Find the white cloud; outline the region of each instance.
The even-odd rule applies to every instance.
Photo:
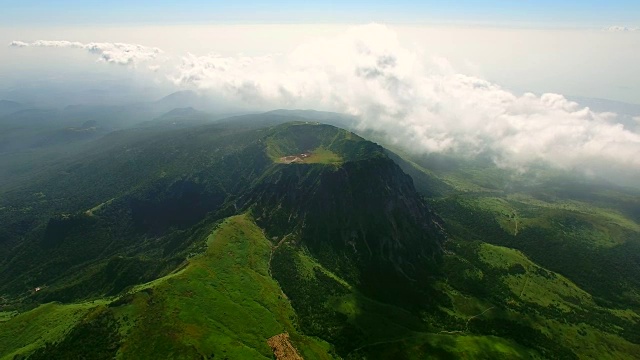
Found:
[[[604,29],[605,31],[614,32],[632,32],[639,31],[640,29],[636,27],[615,26],[614,26],[611,26]]]
[[[624,172],[640,176],[640,135],[617,123],[615,114],[594,112],[557,94],[515,94],[490,81],[459,73],[446,59],[426,57],[423,52],[402,45],[394,32],[385,26],[372,24],[352,28],[340,36],[315,40],[305,43],[288,53],[254,57],[187,54],[179,59],[178,67],[157,69],[180,87],[205,90],[227,103],[235,103],[252,108],[312,108],[345,112],[359,116],[361,128],[382,131],[389,135],[389,140],[415,153],[446,152],[469,155],[489,153],[500,166],[522,169],[540,161],[562,169],[578,169],[586,173],[606,174]],[[104,61],[125,64],[155,58],[162,51],[135,45],[101,44],[97,45],[63,42],[50,42],[39,46],[36,42],[26,46],[80,47],[99,54]],[[21,47],[25,44],[16,42],[13,46]]]
[[[20,41],[12,41],[9,45],[9,46],[16,47],[28,47],[29,45],[28,43]]]
[[[386,132],[399,144],[414,152],[451,152],[467,154],[492,153],[500,165],[519,168],[540,161],[565,169],[578,168],[591,172],[601,172],[610,167],[640,170],[640,135],[627,130],[615,122],[615,114],[594,112],[557,94],[526,94],[518,96],[486,80],[457,73],[446,59],[427,59],[420,53],[401,46],[394,32],[380,24],[352,28],[339,38],[317,40],[303,45],[287,55],[254,58],[187,55],[172,78],[177,84],[209,90],[230,100],[237,100],[274,107],[314,107],[349,112],[362,118],[360,126]]]
[[[12,41],[9,45],[13,47],[46,47],[69,48],[74,48],[83,49],[99,56],[99,60],[109,63],[135,66],[142,62],[146,62],[158,59],[163,53],[162,49],[133,44],[119,43],[86,43],[66,41],[38,40],[30,43],[19,41]]]

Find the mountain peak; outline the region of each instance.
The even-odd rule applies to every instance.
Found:
[[[396,294],[411,292],[411,284],[428,284],[440,256],[443,237],[439,218],[432,212],[417,192],[412,181],[384,152],[382,147],[347,131],[329,125],[301,122],[295,122],[276,126],[262,139],[265,151],[274,163],[243,198],[244,206],[252,209],[257,222],[273,238],[280,239],[292,235],[326,267],[378,297],[392,287]]]
[[[183,116],[188,116],[190,115],[204,113],[202,112],[197,110],[192,107],[184,107],[182,108],[175,108],[171,110],[160,116],[162,118],[168,117]]]
[[[375,157],[384,156],[383,148],[376,144],[365,140],[352,132],[329,125],[311,121],[296,121],[282,124],[272,128],[264,140],[266,144],[266,151],[270,158],[276,162],[283,157],[320,151],[335,153],[345,161],[352,161]]]
[[[184,102],[198,98],[198,94],[194,91],[190,90],[181,90],[183,91],[178,91],[170,94],[156,101],[156,103],[181,102]]]

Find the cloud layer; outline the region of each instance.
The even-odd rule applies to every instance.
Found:
[[[114,64],[135,66],[141,63],[158,59],[163,53],[162,49],[133,44],[121,43],[85,43],[66,41],[39,40],[32,42],[12,41],[9,46],[21,48],[28,47],[43,47],[66,48],[74,48],[83,49],[91,53],[99,56],[99,60]]]
[[[177,59],[177,65],[163,74],[179,87],[204,90],[219,99],[251,108],[312,108],[345,112],[358,116],[360,128],[385,132],[391,141],[414,153],[444,152],[466,155],[490,154],[498,165],[522,170],[540,162],[564,169],[572,169],[604,176],[612,172],[640,175],[640,135],[616,122],[616,114],[594,112],[557,94],[515,94],[489,81],[457,72],[446,59],[425,57],[419,50],[402,46],[395,33],[386,26],[372,24],[352,28],[338,37],[309,41],[288,54],[273,54],[256,57],[188,54]],[[115,44],[85,44],[59,41],[27,43],[14,42],[11,46],[47,46],[83,48],[96,53],[106,62],[129,64],[156,58],[163,51],[137,45]]]
[[[187,55],[172,78],[177,84],[215,91],[220,96],[253,104],[288,107],[319,107],[358,115],[362,120],[361,127],[386,132],[394,142],[413,152],[448,152],[466,154],[491,153],[499,165],[523,169],[529,164],[541,161],[565,169],[578,168],[591,173],[602,173],[609,168],[640,170],[640,136],[615,122],[615,114],[596,113],[556,94],[535,95],[530,93],[518,96],[484,79],[457,73],[445,59],[425,59],[420,52],[402,47],[392,30],[380,25],[370,25],[351,29],[340,38],[319,40],[303,45],[288,55],[254,58]]]
[[[605,31],[614,32],[633,32],[640,31],[640,29],[636,27],[615,26],[614,26],[611,26],[604,29]]]

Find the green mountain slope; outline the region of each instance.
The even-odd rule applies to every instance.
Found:
[[[633,190],[578,180],[543,168],[536,178],[521,177],[482,161],[472,162],[445,156],[398,155],[345,130],[311,121],[331,121],[333,114],[281,111],[237,117],[211,125],[177,129],[165,126],[116,132],[92,143],[82,154],[63,159],[30,179],[0,193],[0,356],[9,359],[18,354],[34,358],[273,358],[268,341],[275,335],[288,333],[291,345],[304,359],[420,359],[424,358],[537,359],[635,359],[640,352],[639,284],[637,280],[640,197]]]
[[[374,296],[405,303],[420,302],[422,288],[415,294],[416,284],[426,285],[433,274],[441,252],[439,245],[443,238],[437,218],[428,208],[414,188],[411,178],[405,175],[384,153],[382,148],[348,133],[324,136],[324,143],[305,138],[308,133],[305,125],[279,126],[278,132],[268,138],[267,153],[286,154],[297,154],[307,149],[322,148],[340,155],[342,165],[320,163],[278,164],[268,170],[245,199],[251,206],[258,222],[276,243],[288,236],[294,236],[302,244],[325,266]],[[324,132],[331,132],[333,128],[325,125],[316,125]],[[273,142],[283,145],[273,150]]]
[[[2,353],[11,358],[15,355],[32,351],[35,345],[43,346],[29,357],[33,359],[64,359],[77,357],[138,359],[147,358],[271,358],[273,354],[265,339],[285,332],[289,333],[294,344],[306,359],[328,359],[329,345],[316,339],[299,335],[295,326],[295,314],[278,285],[269,275],[269,263],[271,256],[271,245],[247,215],[227,219],[207,238],[207,251],[191,259],[181,270],[147,284],[136,287],[117,299],[99,304],[92,302],[70,305],[48,304],[13,318],[2,325],[0,341]],[[85,336],[87,331],[93,332],[102,325],[105,337],[99,342]],[[67,330],[66,337],[50,335],[50,323],[59,322],[58,327]],[[28,328],[15,329],[34,317],[39,323],[30,323]],[[16,331],[23,331],[19,340],[13,337]]]
[[[430,334],[422,321],[406,310],[370,299],[318,263],[300,248],[286,241],[277,246],[270,243],[248,215],[230,217],[221,222],[208,238],[206,252],[192,258],[176,272],[149,283],[137,286],[119,297],[104,301],[64,305],[47,304],[3,322],[0,328],[0,348],[7,359],[23,354],[32,359],[63,359],[76,357],[137,359],[165,357],[182,358],[272,358],[266,339],[284,332],[289,333],[293,345],[305,359],[328,359],[341,355],[347,358],[359,358],[364,355],[375,358],[399,357],[422,358],[434,350],[440,355],[473,354],[490,358],[530,358],[531,352],[513,342],[491,337]],[[317,337],[331,340],[339,354]],[[417,348],[413,349],[397,346],[409,343]],[[282,286],[270,276],[270,268]],[[17,330],[22,334],[17,340],[14,335]]]
[[[427,179],[426,183],[437,181],[447,185],[437,188],[429,202],[443,220],[450,239],[445,244],[443,291],[452,299],[445,312],[460,322],[452,329],[466,333],[499,335],[536,349],[547,358],[586,358],[635,359],[640,349],[640,321],[637,297],[639,287],[637,282],[639,234],[636,213],[640,206],[640,198],[636,190],[591,182],[548,170],[539,170],[537,178],[521,176],[503,169],[495,169],[488,163],[471,164],[458,160],[443,164],[436,158],[409,157],[401,166],[424,174],[413,179]],[[468,323],[459,321],[479,313],[484,314]]]

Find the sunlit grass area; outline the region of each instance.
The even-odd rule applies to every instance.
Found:
[[[106,302],[100,301],[66,305],[55,303],[44,304],[34,309],[20,314],[5,322],[0,322],[0,353],[1,359],[11,359],[16,355],[27,354],[49,342],[61,341],[71,328],[90,312],[95,307]]]
[[[269,275],[268,269],[271,250],[270,244],[261,231],[247,215],[229,218],[209,237],[207,251],[202,255],[191,260],[189,266],[181,273],[153,286],[150,298],[151,304],[147,302],[133,302],[130,306],[139,307],[140,319],[132,328],[123,348],[123,355],[136,357],[171,353],[174,349],[232,358],[272,358],[272,353],[266,342],[269,337],[289,331],[294,342],[301,347],[300,351],[312,358],[322,358],[322,353],[326,353],[326,346],[321,342],[296,335],[294,313],[278,285]],[[143,292],[134,297],[146,297]]]

